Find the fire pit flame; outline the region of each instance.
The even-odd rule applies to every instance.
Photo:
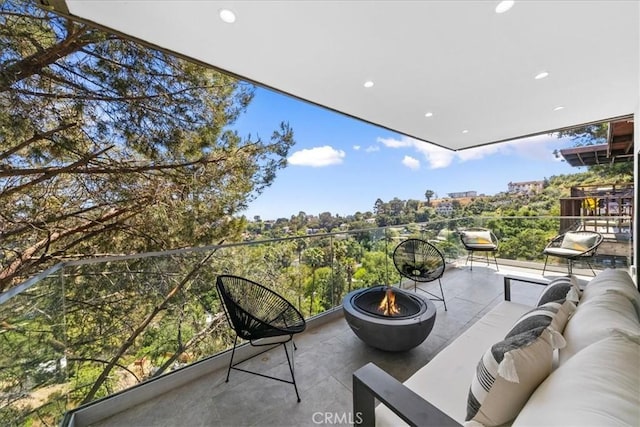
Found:
[[[395,293],[391,289],[387,289],[384,297],[377,309],[384,314],[382,315],[388,316],[392,316],[400,314],[399,308],[395,301]]]

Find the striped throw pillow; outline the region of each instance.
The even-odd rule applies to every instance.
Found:
[[[576,304],[578,303],[581,297],[582,293],[578,284],[576,276],[564,276],[552,279],[544,289],[539,297],[536,305],[539,306],[551,301],[568,300]]]
[[[564,341],[561,335],[566,325],[571,314],[577,309],[573,302],[566,300],[548,302],[537,307],[524,314],[515,322],[510,331],[506,334],[505,338],[520,334],[529,330],[536,329],[542,327],[548,327],[554,331],[554,348],[560,348],[564,347]]]
[[[471,426],[481,424],[485,426],[497,426],[513,420],[518,414],[536,388],[552,372],[553,354],[553,338],[551,329],[547,327],[540,327],[519,334],[513,335],[495,344],[485,352],[478,364],[469,391],[467,405],[467,412],[465,426]]]

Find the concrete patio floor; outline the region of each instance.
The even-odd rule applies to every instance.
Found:
[[[279,426],[352,425],[354,421],[352,413],[352,372],[372,361],[399,380],[404,381],[427,362],[452,340],[503,299],[503,279],[506,274],[542,280],[541,270],[500,265],[500,270],[475,264],[472,272],[463,262],[446,270],[442,282],[448,310],[444,311],[443,303],[436,301],[437,315],[433,331],[422,344],[412,350],[398,353],[386,352],[370,347],[355,336],[341,315],[319,327],[313,328],[296,337],[295,372],[301,400],[298,404],[292,385],[232,370],[229,383],[225,383],[226,368],[219,370],[161,396],[103,420],[94,426]],[[289,379],[289,373],[284,352],[278,347],[248,362],[246,368]],[[543,288],[534,285],[514,282],[512,289],[512,301],[533,304]],[[564,273],[547,271],[547,279],[559,276]],[[426,289],[434,289],[438,282],[427,285]]]

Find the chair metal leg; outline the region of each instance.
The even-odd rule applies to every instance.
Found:
[[[596,276],[596,274],[591,264],[587,261],[586,261],[591,270],[594,277]]]
[[[293,335],[291,335],[287,341],[277,343],[261,344],[255,344],[250,340],[250,345],[257,347],[264,346],[269,347],[264,350],[234,364],[233,361],[238,337],[237,335],[235,340],[230,363],[227,374],[226,382],[228,382],[231,369],[232,369],[270,379],[294,385],[297,401],[301,402],[295,379],[294,370],[292,362],[293,356],[293,349],[291,359],[286,347],[287,342],[290,341],[295,348],[295,343],[293,343]],[[248,370],[237,366],[266,352],[276,348],[279,344],[283,346],[287,360],[291,375],[291,380],[286,379],[263,374],[259,372]]]
[[[432,297],[430,300],[443,302],[445,311],[447,311],[446,303],[442,287],[441,279],[438,279],[441,297],[429,291],[419,288],[416,287],[416,283],[414,280],[414,292],[418,291],[416,290],[420,290],[425,293],[426,293]]]
[[[238,338],[237,334],[234,341],[234,345],[233,347],[230,361],[229,365],[225,382],[228,382],[229,380],[230,372],[233,366],[233,360],[235,352],[235,351]]]
[[[472,271],[473,265],[474,255],[474,251],[468,251],[468,255],[466,261],[465,260],[465,265],[470,264],[470,271]],[[481,251],[485,253],[485,258],[487,266],[490,266],[489,251]],[[491,252],[494,259],[494,263],[496,267],[496,268],[499,272],[499,269],[496,256],[495,257],[495,252]]]
[[[545,261],[543,269],[543,271],[542,276],[543,274],[543,277],[545,272],[548,259],[548,255],[545,256]]]
[[[292,353],[292,357],[290,358],[286,347],[286,343],[282,343],[285,353],[289,367],[292,379],[291,383],[295,386],[294,387],[296,394],[298,403],[299,402],[301,401],[297,387],[297,385],[295,379],[294,369],[292,365],[291,360],[293,357],[293,351]]]
[[[443,291],[442,286],[440,279],[438,279],[439,283],[439,285],[442,297],[442,301],[444,306],[444,310],[447,311],[447,308],[445,299]]]

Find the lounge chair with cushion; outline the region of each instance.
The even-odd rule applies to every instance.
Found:
[[[543,251],[543,255],[545,255],[545,262],[543,270],[543,276],[546,270],[548,258],[550,256],[567,259],[568,268],[568,275],[572,274],[573,263],[578,260],[584,260],[591,269],[595,277],[595,272],[589,261],[594,257],[599,246],[603,242],[603,237],[600,233],[593,231],[569,231],[553,238],[547,245]]]
[[[478,260],[480,258],[474,255],[475,252],[484,252],[487,265],[489,265],[489,253],[492,254],[497,271],[498,269],[497,260],[494,253],[498,250],[498,240],[492,231],[485,228],[475,227],[460,230],[460,237],[463,245],[468,252],[468,256],[465,264],[470,263],[470,268],[472,271],[473,261],[474,259]]]

